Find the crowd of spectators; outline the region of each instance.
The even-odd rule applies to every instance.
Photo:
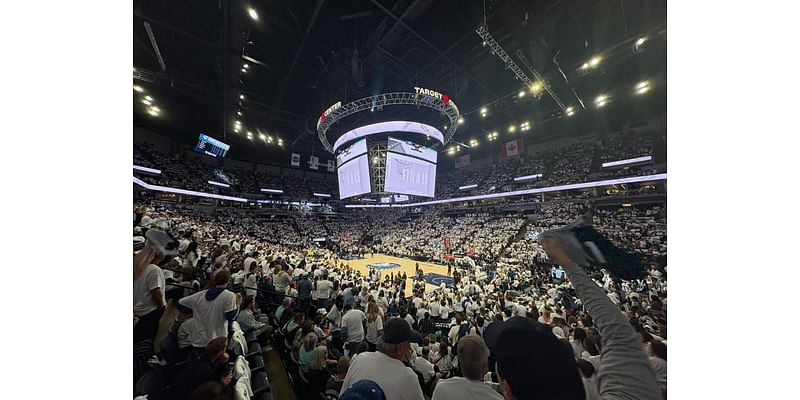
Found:
[[[340,394],[382,391],[386,398],[408,399],[495,398],[531,398],[550,395],[562,398],[602,399],[611,390],[639,399],[663,399],[666,395],[666,266],[653,263],[646,278],[622,282],[604,270],[584,269],[551,248],[530,245],[545,229],[566,225],[585,210],[581,204],[566,202],[545,203],[527,227],[527,234],[507,246],[526,222],[523,218],[479,213],[448,217],[439,210],[428,210],[416,218],[399,217],[387,224],[381,217],[387,210],[359,211],[333,223],[339,227],[330,230],[327,221],[302,219],[268,222],[244,218],[234,212],[212,217],[188,208],[136,205],[134,216],[134,267],[134,338],[152,340],[169,297],[180,311],[173,328],[190,364],[165,384],[174,399],[190,399],[213,386],[216,390],[247,394],[247,381],[224,367],[236,357],[238,330],[279,347],[287,370],[297,375],[296,388],[312,398],[322,393]],[[406,230],[395,236],[385,235],[376,250],[443,251],[445,235],[457,246],[499,256],[498,260],[476,258],[476,264],[461,271],[453,284],[430,290],[419,280],[407,291],[407,276],[391,273],[365,275],[348,267],[338,252],[284,238],[324,229],[330,232],[352,232],[365,227],[370,231],[377,225],[391,232]],[[644,253],[666,254],[666,233],[660,209],[595,211],[596,228],[623,248]],[[528,248],[564,267],[567,272],[510,260],[529,259]],[[179,240],[168,246],[166,233]],[[167,362],[160,353],[158,363]],[[542,362],[530,363],[534,356]]]

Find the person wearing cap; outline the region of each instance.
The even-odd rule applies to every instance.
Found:
[[[378,339],[376,352],[361,353],[351,364],[342,386],[341,394],[360,380],[367,379],[374,381],[383,391],[388,399],[399,400],[423,400],[423,394],[416,373],[404,364],[408,357],[411,341],[419,343],[422,339],[419,334],[411,330],[406,322],[399,318],[391,318],[384,323],[384,330],[383,337]]]
[[[585,391],[572,350],[554,335],[551,328],[528,318],[515,317],[503,322],[495,322],[487,328],[484,337],[496,364],[496,372],[506,400],[525,399],[585,399]],[[575,243],[566,238],[555,235],[543,237],[542,244],[549,257],[564,268],[570,281],[588,313],[592,315],[602,339],[602,352],[597,375],[599,400],[620,399],[661,400],[662,396],[653,371],[637,336],[627,320],[605,294],[567,252],[574,249]]]
[[[457,352],[460,366],[463,377],[457,377],[441,380],[437,383],[433,393],[432,400],[481,400],[485,399],[502,400],[503,396],[488,385],[483,382],[483,377],[489,370],[488,365],[489,351],[483,339],[475,334],[469,334],[461,338],[457,345]]]

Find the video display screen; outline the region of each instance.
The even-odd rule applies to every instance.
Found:
[[[438,155],[436,151],[432,149],[415,143],[410,141],[406,141],[390,137],[389,136],[387,151],[411,156],[416,158],[420,158],[429,162],[436,164]]]
[[[345,148],[336,156],[337,162],[337,166],[340,166],[346,163],[350,160],[363,154],[367,154],[367,146],[366,139],[363,139],[356,142]]]
[[[338,170],[339,192],[339,198],[344,199],[363,194],[370,193],[371,189],[369,174],[369,164],[367,154],[363,154],[339,166]]]
[[[195,146],[193,150],[198,153],[205,154],[212,157],[219,158],[225,157],[226,153],[230,149],[230,145],[227,144],[201,133],[199,137],[197,145]]]
[[[387,160],[385,180],[385,192],[399,193],[427,197],[434,197],[436,170],[436,164],[420,159],[392,152],[387,152]]]

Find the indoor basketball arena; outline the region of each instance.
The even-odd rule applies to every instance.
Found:
[[[553,399],[618,399],[663,400],[667,398],[667,28],[666,1],[358,0],[167,2],[133,1],[133,398],[150,400]]]

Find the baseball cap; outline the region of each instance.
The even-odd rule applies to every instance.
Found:
[[[363,379],[356,382],[345,391],[339,397],[340,400],[386,400],[386,397],[381,387],[374,381],[366,379]]]
[[[422,334],[411,329],[406,321],[396,317],[388,319],[384,324],[383,339],[384,343],[397,344],[407,341],[417,343],[422,343]]]
[[[484,337],[492,358],[496,361],[497,371],[502,378],[507,380],[516,398],[557,399],[584,399],[585,394],[574,356],[570,347],[556,337],[549,326],[539,323],[532,319],[523,317],[513,317],[505,321],[495,321],[486,328]]]

